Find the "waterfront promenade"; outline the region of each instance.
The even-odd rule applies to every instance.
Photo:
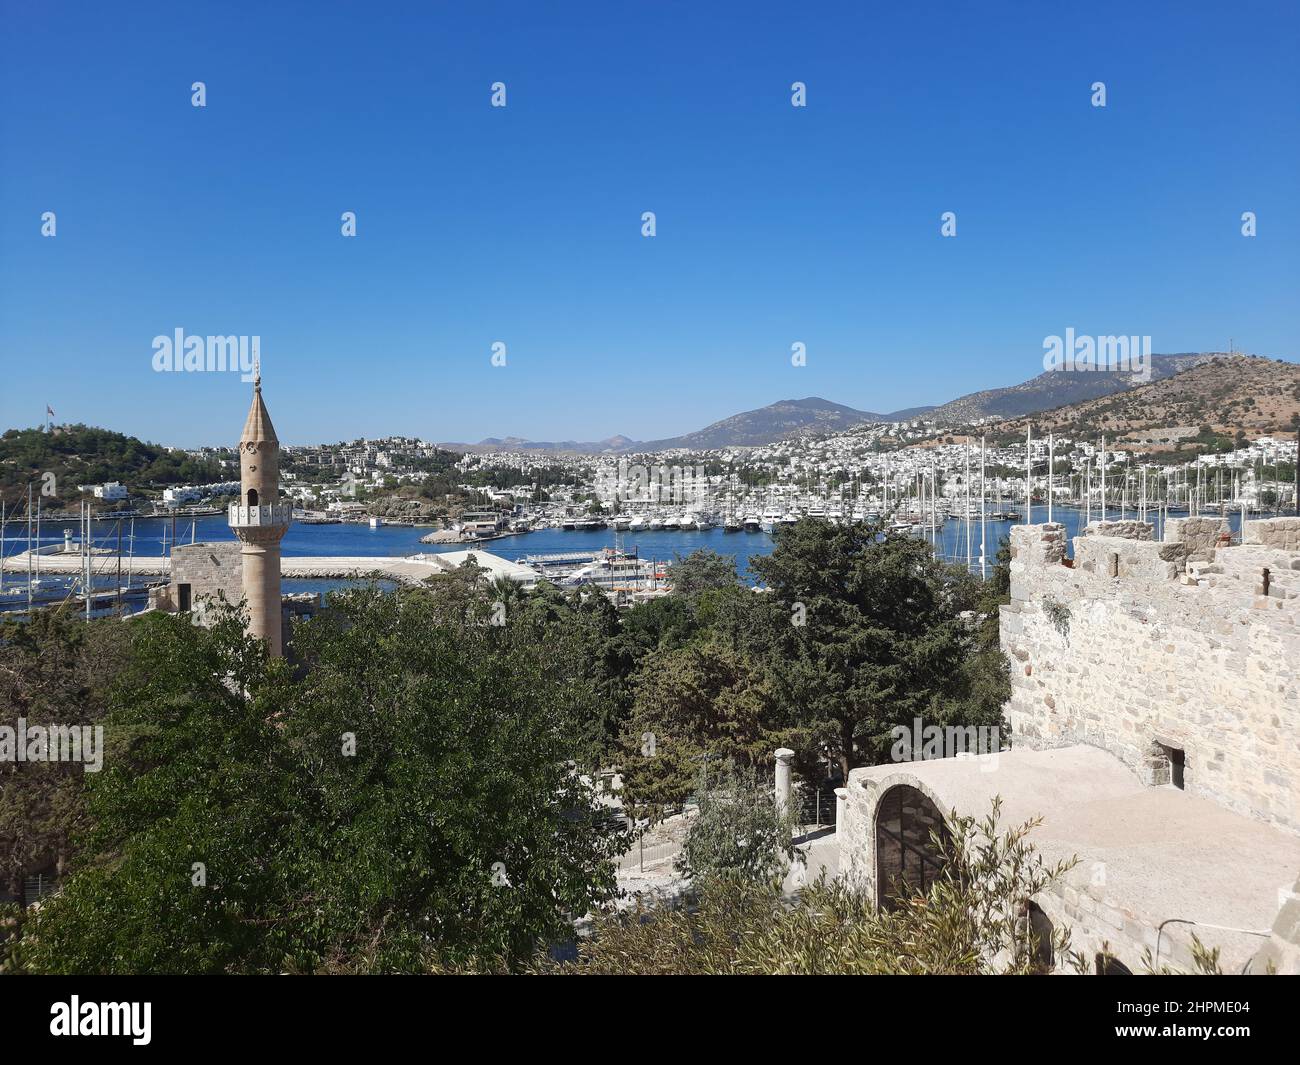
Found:
[[[477,564],[489,570],[492,577],[504,576],[526,584],[534,583],[537,575],[530,567],[478,550],[420,554],[402,557],[362,556],[327,557],[287,556],[281,558],[281,574],[284,579],[364,579],[371,576],[409,583],[417,583],[433,575],[447,572],[462,564],[472,554]],[[93,571],[98,576],[116,574],[120,562],[122,575],[129,573],[134,577],[166,577],[170,575],[170,559],[157,556],[137,556],[131,559],[98,548],[93,555]],[[83,571],[84,559],[79,553],[60,553],[39,554],[39,570],[42,575],[77,575]],[[10,573],[28,573],[29,555],[25,551],[3,558],[3,571]],[[33,553],[31,564],[36,569],[36,557]]]

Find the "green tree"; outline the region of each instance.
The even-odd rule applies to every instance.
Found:
[[[711,550],[699,549],[684,557],[677,557],[670,571],[671,593],[693,604],[707,591],[737,588],[738,583],[734,560]]]
[[[571,921],[613,892],[612,857],[624,843],[600,811],[574,728],[596,701],[573,633],[542,630],[523,615],[491,625],[492,602],[467,572],[437,586],[386,593],[364,588],[331,597],[329,611],[295,629],[295,663],[268,662],[232,614],[206,629],[157,615],[135,624],[132,653],[112,696],[107,724],[126,747],[88,786],[92,826],[64,889],[29,922],[17,953],[22,967],[41,972],[237,972],[420,971],[443,964],[514,964],[550,941],[571,934]]]
[[[914,537],[885,536],[881,523],[864,523],[834,527],[806,520],[778,529],[773,554],[752,560],[751,566],[768,587],[769,624],[758,638],[781,660],[772,670],[792,718],[814,732],[838,760],[843,776],[881,751],[890,728],[920,715],[938,722],[948,716],[947,708],[966,693],[963,666],[975,645],[974,627],[961,613],[973,604],[974,587],[969,578],[935,559],[928,544]]]
[[[689,878],[721,876],[736,877],[759,884],[781,879],[789,865],[804,857],[793,845],[798,821],[793,810],[777,809],[772,785],[752,768],[739,770],[733,762],[725,761],[715,765],[706,762],[699,771],[695,795],[697,810],[675,865],[678,871]]]
[[[88,625],[58,610],[39,610],[27,624],[0,623],[0,726],[14,730],[15,742],[20,717],[30,726],[102,726],[107,708],[108,690],[120,666],[128,634],[122,626],[110,624]],[[23,761],[0,759],[0,882],[7,894],[21,898],[25,875],[49,862],[62,872],[72,857],[72,836],[88,824],[85,799],[85,763],[54,761]]]
[[[637,817],[656,820],[682,805],[696,786],[700,769],[706,760],[733,761],[750,768],[766,763],[779,740],[773,732],[775,705],[773,689],[764,667],[718,639],[706,638],[681,648],[646,656],[634,680],[635,700],[624,738],[623,801]]]

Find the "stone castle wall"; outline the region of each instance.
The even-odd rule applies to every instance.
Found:
[[[1173,770],[1165,748],[1185,751],[1185,790],[1242,814],[1298,834],[1300,828],[1300,518],[1248,523],[1245,544],[1223,547],[1218,519],[1191,518],[1169,522],[1165,541],[1152,541],[1146,523],[1098,523],[1074,541],[1074,560],[1067,560],[1065,530],[1060,524],[1015,527],[1011,533],[1011,603],[1001,608],[1001,644],[1011,663],[1012,696],[1005,710],[1014,744],[1038,748],[1085,743],[1110,751],[1152,784],[1167,783]]]

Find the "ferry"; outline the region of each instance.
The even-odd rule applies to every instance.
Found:
[[[660,587],[667,577],[667,563],[656,563],[630,554],[608,549],[564,578],[562,584],[569,587],[582,586],[596,586],[605,591],[647,591]]]

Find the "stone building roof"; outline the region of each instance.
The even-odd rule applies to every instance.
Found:
[[[1264,937],[1206,927],[1212,925],[1268,932],[1300,866],[1300,838],[1172,787],[1149,787],[1116,757],[1096,747],[1081,745],[1043,750],[1018,749],[975,759],[949,758],[891,764],[853,770],[849,783],[850,802],[860,797],[868,803],[898,783],[922,790],[946,817],[954,809],[961,815],[981,818],[989,812],[994,795],[1002,797],[1002,831],[1037,816],[1044,821],[1028,838],[1047,863],[1079,857],[1080,861],[1056,890],[1067,912],[1081,913],[1093,927],[1112,928],[1111,943],[1127,941],[1155,947],[1155,931],[1163,922],[1194,921],[1197,925],[1167,924],[1161,938],[1162,964],[1185,965],[1190,930],[1209,946],[1221,948],[1224,971],[1238,971],[1268,942]]]

